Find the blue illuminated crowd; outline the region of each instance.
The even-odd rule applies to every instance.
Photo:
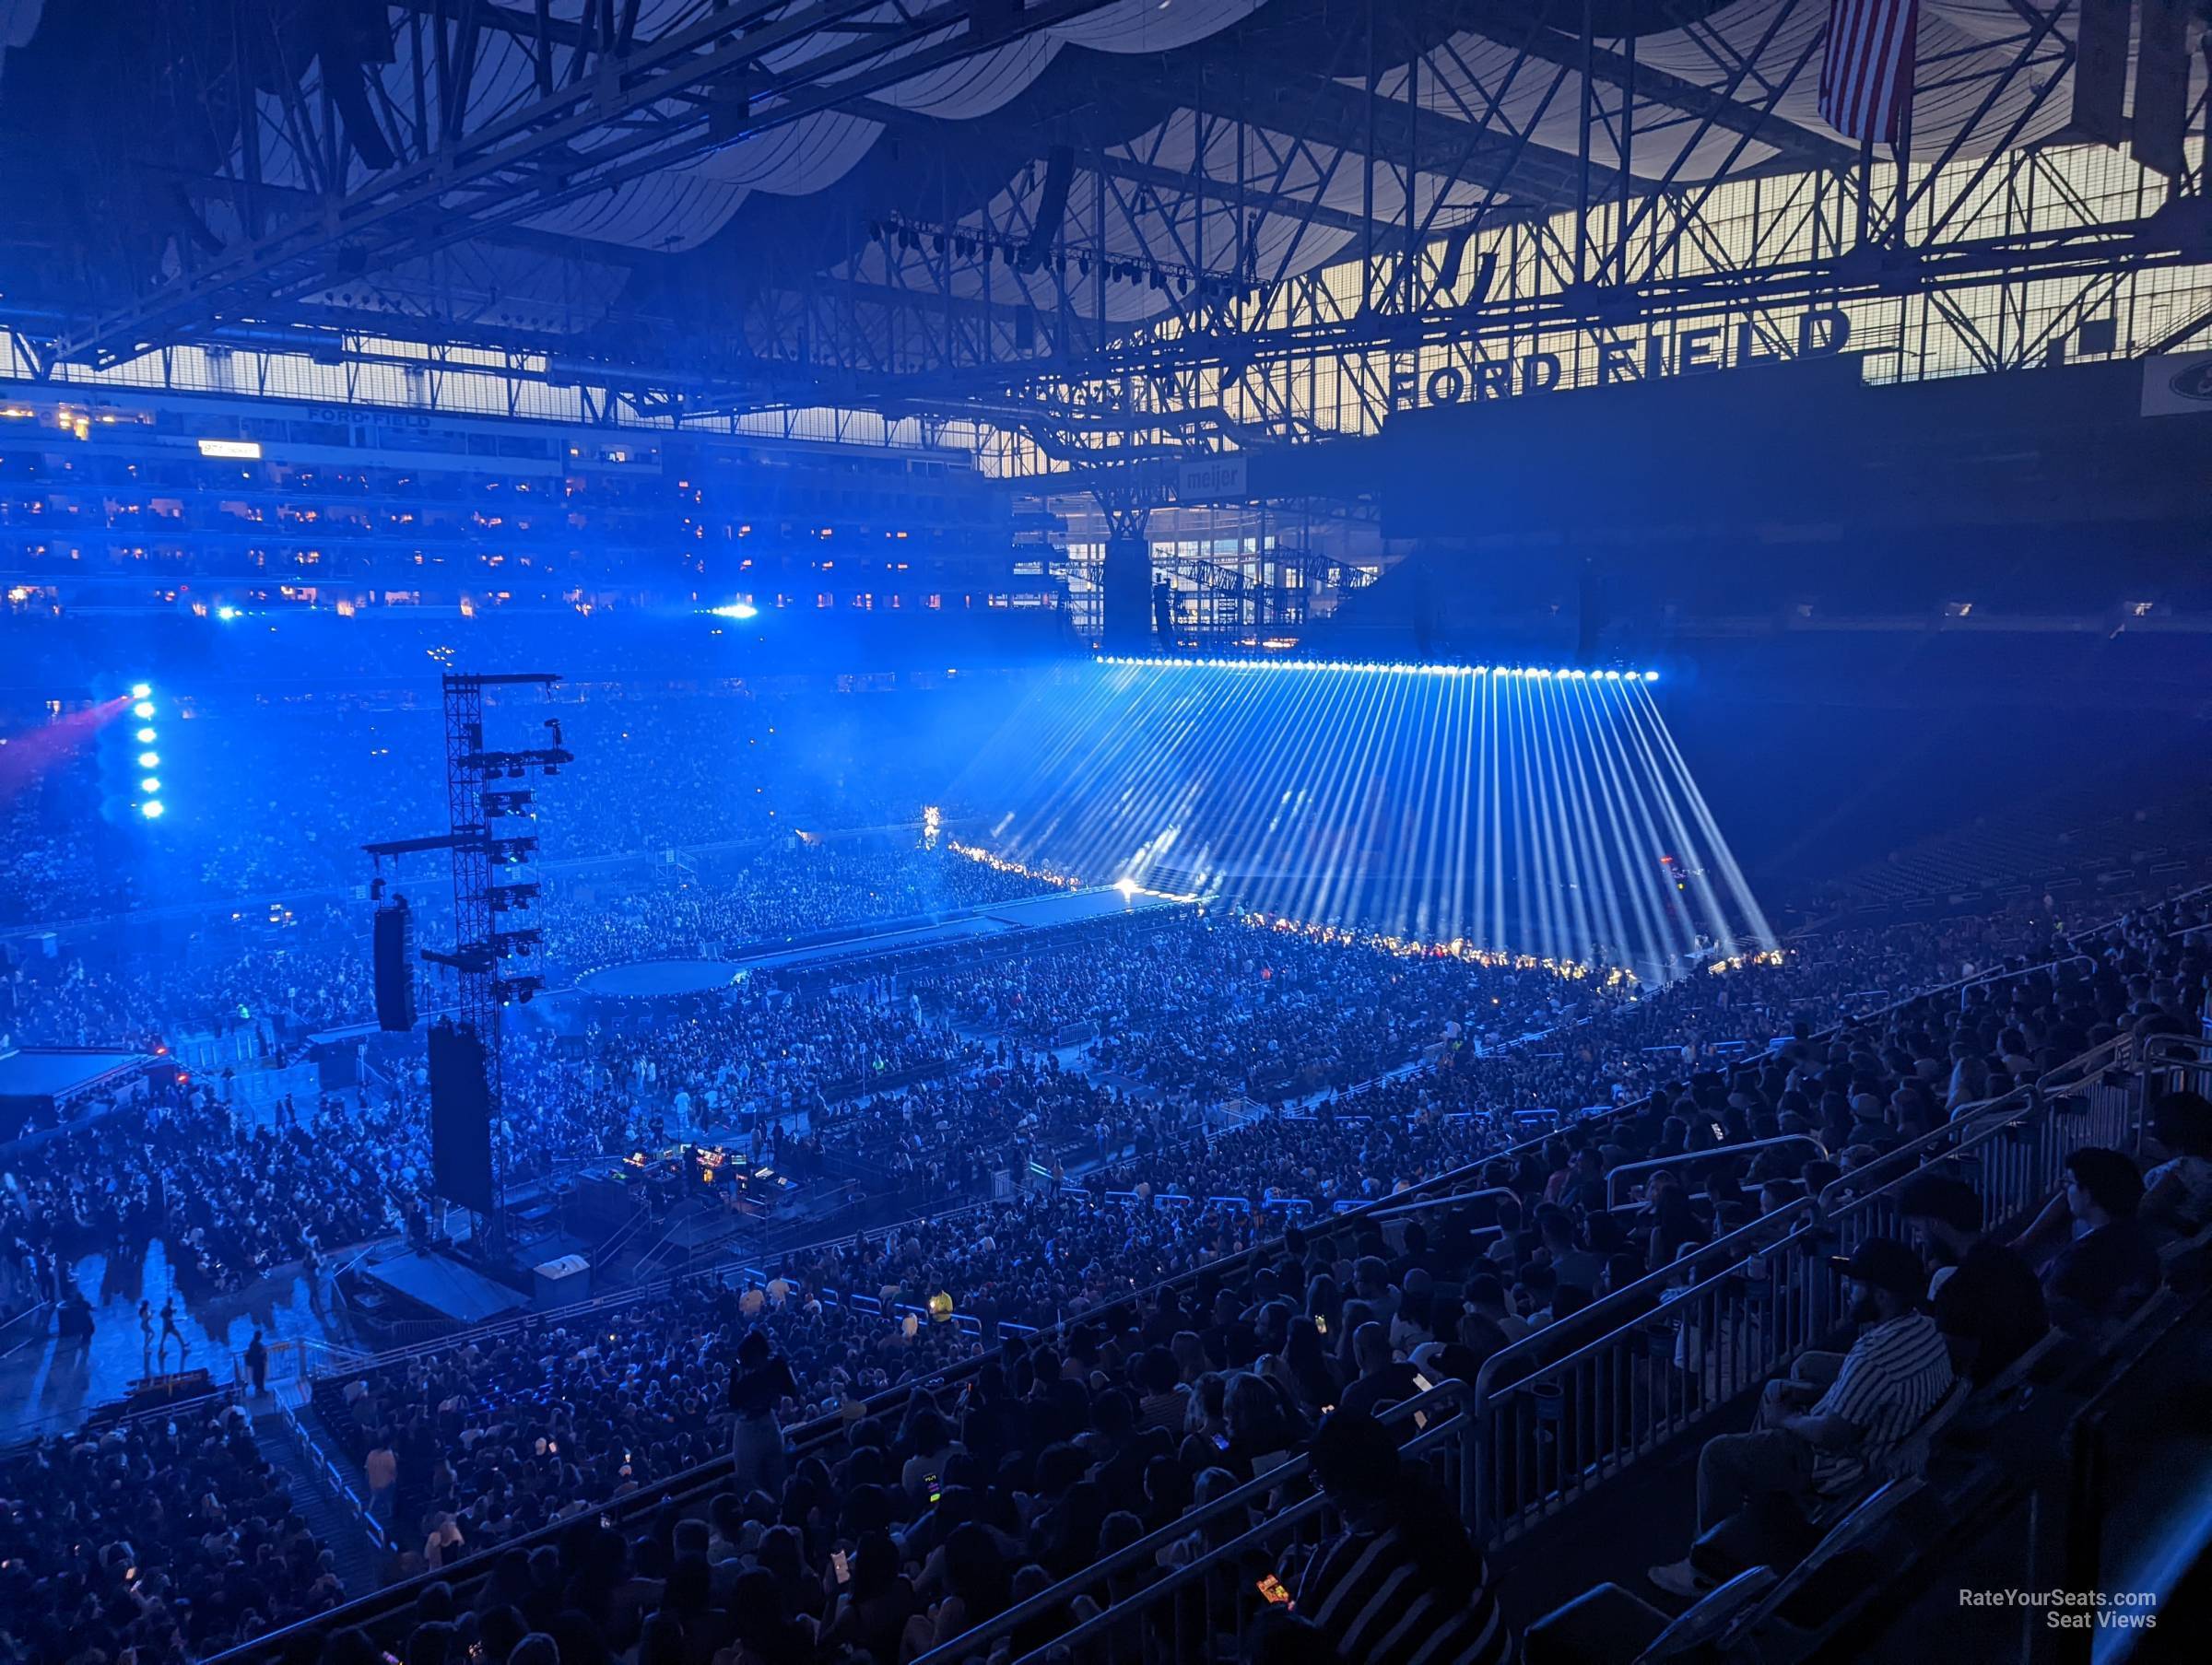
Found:
[[[523,1542],[465,1608],[426,1597],[406,1656],[534,1665],[592,1661],[905,1660],[1301,1447],[1326,1408],[1401,1399],[1414,1361],[1462,1377],[1514,1344],[1567,1344],[1581,1309],[2110,1036],[2189,1028],[2212,967],[2196,905],[2129,919],[2069,948],[2054,910],[2026,901],[1976,916],[1807,934],[1783,953],[1653,985],[1328,940],[1218,910],[1112,919],[1028,953],[924,960],[826,985],[753,980],[671,1017],[514,1026],[503,1138],[520,1179],[629,1146],[645,1126],[724,1128],[864,1177],[920,1215],[777,1256],[759,1278],[693,1268],[615,1307],[478,1334],[320,1382],[314,1422],[383,1521],[401,1571]],[[420,1230],[429,1199],[426,1076],[411,1052],[360,1086],[250,1108],[238,1077],[303,1055],[306,1035],[371,1016],[361,901],[323,898],[192,928],[178,978],[128,950],[88,942],[18,960],[0,981],[0,1033],[14,1042],[175,1049],[188,1037],[246,1036],[246,1054],[64,1131],[13,1127],[0,1207],[9,1302],[47,1307],[91,1254],[126,1262],[161,1242],[188,1301],[238,1290],[353,1245]],[[33,1660],[101,1654],[167,1665],[337,1601],[336,1575],[234,1416],[35,1445],[0,1462],[0,1636]],[[808,930],[998,900],[1041,885],[915,838],[806,839],[780,831],[714,869],[609,872],[547,896],[546,964],[564,976],[626,960],[704,956]],[[747,1335],[770,1337],[780,1377],[747,1413],[781,1428],[841,1418],[837,1437],[795,1462],[756,1442],[706,1519],[657,1518],[639,1538],[596,1524],[598,1510],[731,1448],[730,1382]],[[1489,1196],[1407,1225],[1338,1216],[1449,1174]],[[280,873],[246,846],[208,885]],[[1688,1176],[1616,1185],[1615,1169],[1671,1158]],[[1962,996],[1948,987],[1981,972],[2049,963]],[[604,846],[661,836],[617,812]],[[982,1358],[982,1372],[955,1390],[933,1379]],[[374,1665],[342,1634],[328,1657]],[[1017,1636],[1049,1642],[1065,1612]]]

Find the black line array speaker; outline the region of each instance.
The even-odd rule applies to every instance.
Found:
[[[414,982],[414,937],[412,911],[403,898],[377,909],[373,921],[373,980],[376,1010],[380,1028],[388,1031],[411,1031],[417,1019]]]
[[[1033,228],[1021,252],[1018,268],[1028,273],[1037,270],[1048,257],[1063,229],[1072,177],[1073,160],[1072,147],[1055,143],[1048,151],[1046,170],[1033,221]]]
[[[431,1108],[432,1194],[487,1215],[493,1211],[493,1181],[490,1139],[491,1108],[485,1047],[474,1029],[439,1021],[429,1030],[429,1066]]]
[[[357,1086],[360,1081],[359,1061],[359,1043],[351,1040],[316,1044],[312,1050],[312,1058],[316,1067],[318,1090],[326,1093],[338,1092]]]
[[[1148,541],[1141,537],[1110,537],[1101,573],[1102,605],[1101,634],[1103,644],[1110,651],[1143,653],[1150,647],[1152,564]]]

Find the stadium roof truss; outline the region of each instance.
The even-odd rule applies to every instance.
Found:
[[[333,0],[304,25],[290,0],[194,0],[156,9],[184,117],[151,236],[89,286],[11,282],[0,316],[36,344],[41,367],[111,367],[182,342],[483,371],[587,387],[600,405],[677,417],[809,405],[971,416],[1049,440],[1062,455],[1285,436],[1328,425],[1291,370],[1329,363],[1339,405],[1387,409],[1393,357],[1504,341],[1897,295],[2060,282],[2084,309],[2124,274],[2206,260],[2204,74],[2191,89],[2179,169],[2092,193],[2068,167],[2081,0],[1924,0],[1912,127],[1903,146],[1846,143],[1817,110],[1829,0]],[[1991,366],[2029,361],[2053,310],[2010,332],[1955,307]],[[122,146],[85,162],[100,182],[146,163]]]

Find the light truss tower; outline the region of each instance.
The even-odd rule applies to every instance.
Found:
[[[535,856],[538,839],[525,827],[534,793],[523,782],[575,760],[564,745],[558,718],[547,721],[550,745],[523,749],[489,749],[485,743],[485,689],[493,686],[551,686],[561,679],[556,673],[447,674],[442,687],[449,833],[441,836],[367,845],[375,859],[441,848],[451,852],[455,944],[449,950],[423,949],[421,958],[452,970],[458,979],[454,1023],[483,1048],[485,1099],[493,1126],[490,1139],[492,1195],[487,1235],[494,1254],[505,1252],[507,1156],[496,1129],[503,1119],[502,1013],[511,1002],[530,1000],[544,985],[534,971],[510,972],[511,962],[534,958],[542,933],[535,928],[510,928],[509,914],[528,911],[538,889],[519,874]]]

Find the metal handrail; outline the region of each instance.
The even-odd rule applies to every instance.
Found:
[[[367,1530],[370,1536],[380,1549],[390,1549],[390,1538],[382,1525],[370,1513],[365,1502],[356,1495],[335,1461],[300,1421],[290,1403],[280,1403],[279,1412],[295,1442],[310,1460],[319,1466],[326,1482]]]
[[[1962,1107],[1945,1123],[1878,1156],[1826,1186],[1818,1201],[1828,1210],[1865,1188],[1867,1174],[1895,1167],[1909,1172],[1918,1167],[1926,1155],[1974,1131],[1991,1116],[2010,1116],[2033,1108],[2041,1096],[2061,1085],[2056,1078],[2081,1071],[2094,1071],[2119,1058],[2132,1043],[2132,1037],[2119,1036],[2047,1072],[2033,1082],[2019,1085],[2004,1093]]]
[[[1896,1172],[1870,1185],[1871,1167],[1735,1230],[1598,1302],[1569,1320],[1583,1340],[1557,1356],[1557,1326],[1492,1354],[1477,1375],[1477,1448],[1483,1472],[1476,1489],[1477,1532],[1493,1539],[1594,1485],[1712,1413],[1758,1375],[1781,1367],[1822,1339],[1833,1323],[1832,1284],[1823,1275],[1830,1254],[1896,1227],[1896,1200],[1924,1157],[1996,1151],[1976,1188],[1994,1214],[2018,1218],[2053,1189],[2072,1151],[2094,1142],[2121,1143],[2143,1108],[2140,1077],[2123,1089],[2088,1082],[2086,1117],[2060,1117],[2048,1085],[2058,1076],[2073,1077],[2128,1043],[2121,1036],[2046,1073],[2041,1081],[1978,1106],[1900,1152]],[[1664,1315],[1696,1338],[1693,1363],[1703,1390],[1676,1399],[1653,1386],[1640,1403],[1628,1362],[1644,1352],[1650,1321]],[[1594,1424],[1560,1422],[1561,1396],[1571,1388],[1584,1403],[1615,1407]],[[2026,1108],[2042,1130],[2017,1160],[2004,1155]],[[1493,1511],[1492,1483],[1510,1481],[1507,1505]],[[1686,1269],[1693,1281],[1686,1287],[1671,1287]],[[1536,1465],[1534,1490],[1527,1485],[1528,1461]],[[1557,1472],[1543,1478],[1547,1457]]]
[[[1509,1187],[1488,1186],[1464,1191],[1458,1191],[1377,1209],[1367,1216],[1370,1220],[1388,1220],[1437,1208],[1469,1203],[1484,1198],[1512,1198],[1518,1201],[1518,1194]]]
[[[724,1455],[608,1504],[607,1512],[618,1523],[641,1518],[663,1504],[702,1497],[724,1483],[733,1460]],[[1154,1297],[1170,1286],[1217,1277],[1240,1263],[1250,1263],[1255,1250],[1244,1249],[1185,1269],[1083,1314],[1077,1321],[1088,1324],[1128,1304]],[[374,1615],[357,1614],[352,1621],[338,1621],[326,1612],[229,1650],[207,1665],[241,1665],[282,1647],[290,1636],[322,1631],[337,1622],[370,1623]],[[905,1403],[916,1389],[935,1389],[972,1376],[986,1361],[981,1356],[896,1385],[863,1401],[870,1413]],[[1408,1189],[1422,1193],[1463,1185],[1492,1161],[1508,1160],[1538,1149],[1557,1135],[1548,1131],[1481,1156]],[[556,1524],[493,1551],[472,1554],[435,1576],[448,1583],[489,1572],[492,1554],[549,1540],[562,1529]],[[789,1431],[792,1447],[804,1451],[842,1436],[843,1417],[832,1414]],[[1892,1014],[1918,1001],[1941,996],[1957,981],[1905,995],[1879,1011],[1840,1020],[1812,1038],[1833,1037],[1847,1026]],[[1384,1206],[1399,1206],[1420,1199],[1399,1195],[1365,1204],[1325,1223],[1328,1229],[1358,1222]],[[429,1575],[386,1588],[371,1599],[382,1610],[410,1599]],[[1641,1113],[1651,1101],[1648,1096],[1585,1119],[1584,1126]],[[1763,1065],[1765,1058],[1754,1056],[1726,1066],[1733,1072]],[[1726,1242],[1766,1223],[1762,1220],[1738,1229]],[[1630,1288],[1645,1289],[1654,1281],[1649,1277]],[[1615,1296],[1584,1312],[1604,1310]],[[339,1613],[364,1603],[348,1603]]]
[[[1053,1614],[1098,1583],[1128,1567],[1156,1561],[1158,1554],[1210,1522],[1251,1507],[1287,1484],[1308,1477],[1312,1467],[1310,1453],[1301,1453],[1206,1504],[1192,1507],[1166,1527],[1159,1528],[918,1657],[912,1665],[946,1665],[971,1657],[1027,1622]],[[1447,1431],[1465,1433],[1459,1425],[1468,1402],[1468,1384],[1453,1378],[1385,1409],[1377,1418],[1389,1426],[1447,1409],[1449,1417],[1416,1436],[1420,1442],[1438,1443]],[[1201,1563],[1321,1506],[1319,1496],[1303,1500],[1201,1558]],[[1173,1577],[1147,1588],[1147,1596],[1179,1582]],[[1064,1646],[1076,1638],[1072,1635],[1060,1636],[1053,1646]],[[1178,1575],[1194,1570],[1200,1562],[1178,1570]],[[1418,1455],[1411,1441],[1403,1449]]]
[[[2078,962],[2092,966],[2096,964],[2094,957],[2085,953],[2077,952],[2037,965],[1979,974],[1958,985],[1960,1010],[1967,1008],[1969,994],[1974,990],[2042,972],[2054,972],[2058,967]]]
[[[1562,1367],[1652,1315],[1659,1296],[1679,1273],[1717,1266],[1728,1272],[1759,1250],[1759,1242],[1787,1225],[1792,1233],[1813,1223],[1818,1213],[1811,1199],[1799,1199],[1781,1209],[1755,1219],[1579,1310],[1571,1319],[1538,1330],[1488,1355],[1478,1372],[1475,1385],[1477,1399],[1486,1404],[1494,1397],[1493,1389],[1509,1389],[1526,1380],[1526,1373],[1509,1375],[1512,1367],[1543,1352],[1547,1342],[1555,1344],[1561,1328],[1587,1331],[1597,1319],[1628,1315],[1626,1323],[1594,1332],[1591,1340],[1571,1353],[1544,1361],[1546,1366]]]
[[[1618,1181],[1624,1176],[1665,1168],[1675,1169],[1715,1163],[1761,1150],[1792,1145],[1807,1145],[1816,1156],[1825,1154],[1825,1146],[1812,1135],[1793,1133],[1744,1143],[1620,1165],[1607,1171],[1606,1207],[1608,1213],[1637,1203],[1624,1204],[1619,1197]]]

